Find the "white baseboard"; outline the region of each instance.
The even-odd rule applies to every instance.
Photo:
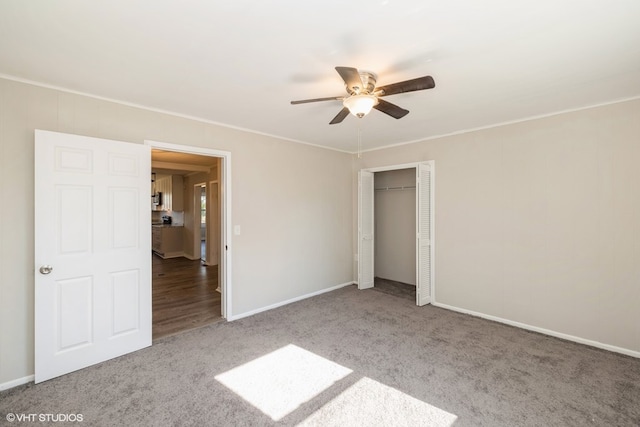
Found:
[[[181,256],[193,261],[197,260],[201,260],[204,266],[214,266],[218,265],[218,262],[210,263],[204,260],[203,260],[199,257],[194,256],[185,252]]]
[[[161,256],[164,259],[175,258],[184,256],[184,252],[182,251],[178,251],[180,252],[168,252]]]
[[[444,304],[434,302],[430,303],[434,306],[478,317],[535,332],[555,337],[606,350],[613,352],[619,353],[637,358],[640,358],[640,352],[599,342],[551,330],[530,325],[502,318]]]
[[[354,284],[354,282],[347,282],[342,284],[341,284],[328,288],[317,291],[297,297],[277,303],[264,307],[228,317],[226,321],[232,321],[247,317],[292,303],[312,297],[325,293],[333,291],[344,287],[349,286]]]
[[[4,383],[0,383],[0,391],[6,390],[34,381],[34,375],[31,375],[9,381]]]
[[[211,263],[204,261],[202,261],[203,265],[208,266],[216,266],[218,265],[217,261],[216,263]]]

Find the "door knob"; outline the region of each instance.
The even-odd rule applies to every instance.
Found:
[[[53,268],[51,265],[44,265],[39,268],[39,272],[42,274],[49,274],[52,272]]]

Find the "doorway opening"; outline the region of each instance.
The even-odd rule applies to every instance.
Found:
[[[374,289],[384,293],[391,294],[412,301],[416,301],[416,247],[415,243],[416,229],[416,168],[408,168],[374,172],[374,219],[375,228],[374,237]]]
[[[367,289],[376,287],[376,277],[406,284],[410,284],[415,277],[415,300],[417,305],[421,306],[432,302],[434,293],[434,190],[435,178],[434,161],[416,163],[365,169],[360,170],[358,177],[358,289]],[[398,205],[400,197],[405,199],[405,207],[402,212],[404,229],[400,232],[395,221],[391,221],[387,224],[376,222],[376,215],[380,214],[387,219],[399,216]],[[376,206],[376,194],[381,191],[396,193],[386,205]],[[383,238],[391,239],[391,245],[376,252],[376,247],[381,241],[377,237],[378,233],[383,234]],[[378,184],[375,183],[375,173],[387,171],[398,171],[387,175],[380,174]],[[380,263],[387,264],[382,269],[375,266]],[[383,277],[389,274],[396,277]],[[399,271],[398,266],[403,266]]]
[[[230,258],[227,226],[229,217],[230,153],[215,150],[149,141],[145,141],[152,149],[152,171],[156,178],[156,184],[165,175],[172,177],[173,183],[180,182],[182,189],[166,188],[161,199],[168,202],[160,206],[154,206],[151,219],[171,217],[170,223],[153,224],[153,233],[158,234],[159,229],[163,237],[170,232],[179,236],[181,250],[168,253],[159,249],[154,235],[154,250],[152,254],[152,308],[153,318],[152,327],[154,340],[160,338],[220,321],[228,317],[231,298],[230,279]],[[209,182],[222,183],[212,188]]]
[[[194,227],[195,232],[199,235],[194,235],[194,241],[199,239],[200,245],[200,260],[205,264],[207,264],[207,236],[208,232],[207,227],[207,192],[205,183],[199,183],[194,186],[194,203],[199,206],[199,210],[194,209],[194,213],[197,218],[195,219],[194,223],[199,223],[199,227]]]

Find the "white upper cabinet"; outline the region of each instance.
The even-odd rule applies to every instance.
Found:
[[[169,211],[169,210],[176,211],[184,211],[184,190],[183,177],[180,175],[162,175],[158,174],[156,177],[155,188],[156,192],[162,193],[161,202],[156,208],[156,210]]]

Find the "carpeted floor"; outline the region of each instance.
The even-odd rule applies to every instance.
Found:
[[[351,286],[234,322],[214,324],[157,341],[152,347],[37,385],[29,384],[0,393],[0,424],[8,414],[82,414],[82,425],[168,426],[173,425],[216,426],[264,425],[481,426],[640,426],[640,360],[565,341],[430,306],[418,307],[412,301],[373,290],[360,291]]]

